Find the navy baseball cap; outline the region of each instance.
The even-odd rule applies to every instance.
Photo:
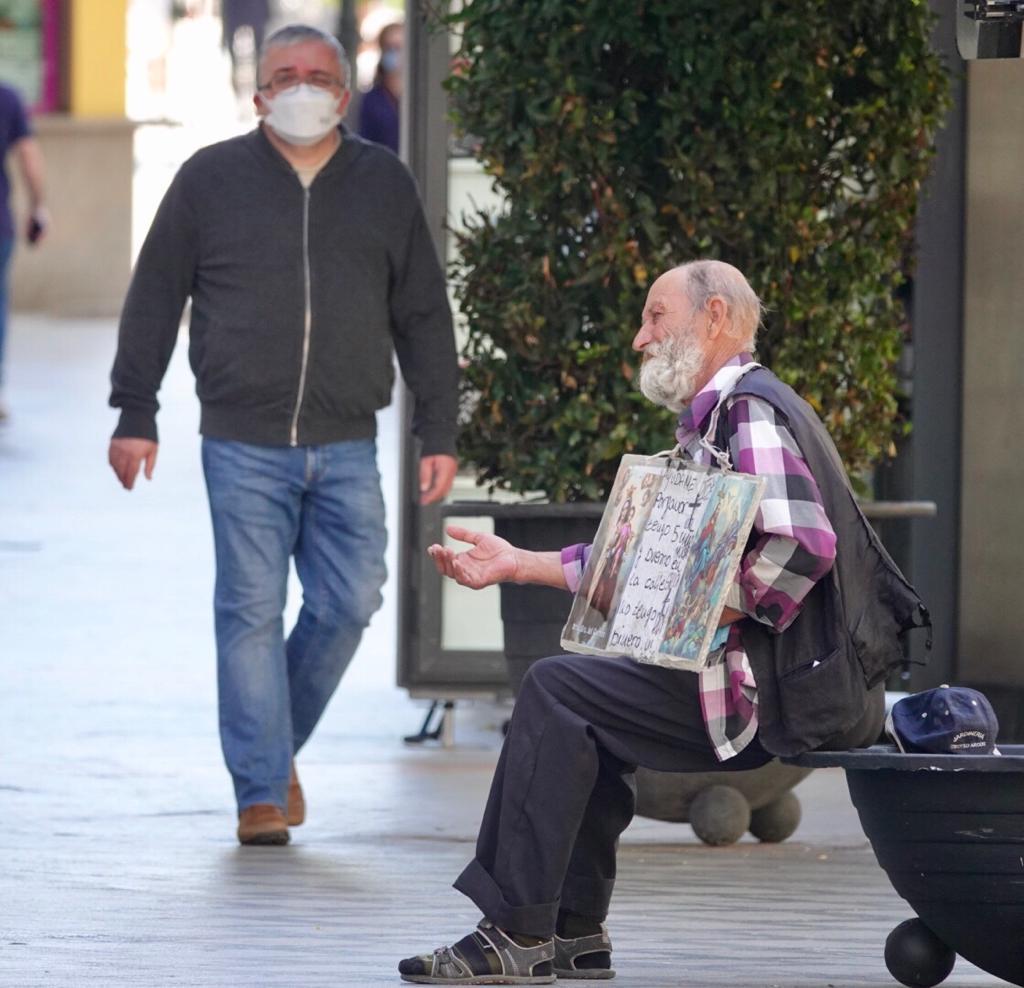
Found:
[[[989,701],[981,692],[969,688],[944,686],[909,695],[895,703],[886,721],[886,730],[902,752],[942,754],[1000,754],[995,745],[998,730],[998,721]]]

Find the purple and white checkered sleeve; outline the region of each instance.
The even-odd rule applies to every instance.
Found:
[[[817,581],[829,572],[835,561],[836,537],[824,509],[819,488],[788,426],[778,418],[771,404],[751,396],[738,396],[729,409],[730,448],[733,464],[736,470],[766,478],[766,486],[753,526],[755,541],[741,562],[738,578],[743,612],[780,632],[786,629],[799,614],[802,602]]]
[[[591,544],[579,543],[561,549],[561,562],[568,590],[574,593],[578,590],[592,548]]]

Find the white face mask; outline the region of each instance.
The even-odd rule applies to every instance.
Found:
[[[264,120],[281,139],[292,145],[301,146],[313,145],[327,136],[339,123],[341,116],[337,110],[339,99],[330,92],[302,83],[280,93],[271,99],[263,98],[269,112]]]

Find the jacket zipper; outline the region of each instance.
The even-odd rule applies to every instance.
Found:
[[[305,391],[308,367],[312,318],[311,305],[311,277],[309,255],[309,212],[310,190],[305,187],[303,207],[303,255],[305,306],[303,342],[298,392],[290,429],[290,444],[293,448],[298,445],[298,422]]]

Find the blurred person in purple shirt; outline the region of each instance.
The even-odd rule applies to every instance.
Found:
[[[360,105],[358,131],[361,137],[386,146],[398,155],[399,150],[399,110],[402,91],[402,57],[404,41],[404,29],[401,23],[392,23],[383,28],[379,37],[380,57],[371,89],[363,95]]]
[[[7,155],[11,152],[17,164],[28,195],[29,214],[25,227],[26,241],[33,246],[45,234],[48,218],[43,199],[43,158],[37,142],[32,135],[27,114],[17,91],[0,83],[0,421],[6,420],[9,413],[3,396],[4,378],[4,357],[8,303],[8,270],[16,239],[16,223],[9,203],[10,186],[6,168]]]

